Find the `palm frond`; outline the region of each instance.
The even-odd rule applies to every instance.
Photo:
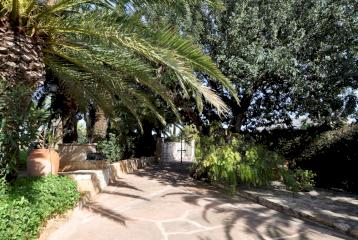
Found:
[[[100,42],[105,45],[110,49],[116,48],[120,49],[124,48],[133,53],[156,64],[160,64],[165,66],[172,71],[183,80],[187,86],[196,88],[196,92],[204,91],[200,94],[210,103],[217,108],[219,113],[223,113],[227,111],[227,107],[218,97],[214,97],[215,94],[206,87],[199,86],[194,70],[202,71],[215,78],[227,88],[232,95],[236,97],[235,90],[231,83],[224,77],[208,57],[203,54],[200,49],[190,42],[175,35],[174,32],[168,31],[162,34],[156,33],[150,38],[140,35],[136,32],[133,32],[132,26],[128,26],[125,24],[118,24],[116,28],[108,24],[108,22],[101,21],[102,11],[101,15],[97,14],[89,14],[83,17],[86,19],[78,24],[73,24],[73,21],[68,21],[62,22],[60,18],[57,23],[52,22],[47,29],[55,34],[78,34],[82,40],[89,39],[91,41]],[[217,103],[212,101],[218,101]]]

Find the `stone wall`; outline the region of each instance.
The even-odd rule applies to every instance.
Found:
[[[64,161],[60,161],[60,172],[65,172],[81,170],[93,170],[104,169],[109,168],[111,164],[110,161],[106,160],[86,160],[82,161],[70,161],[66,162]]]
[[[58,149],[61,161],[62,163],[77,161],[85,161],[87,158],[87,154],[90,153],[96,153],[96,144],[59,144],[59,149]]]
[[[110,165],[111,171],[111,177],[112,181],[117,179],[123,175],[132,173],[136,170],[143,168],[155,162],[155,158],[153,157],[143,157],[141,158],[136,158],[124,160],[122,160],[118,162],[113,163]]]
[[[58,174],[67,176],[73,179],[77,184],[78,191],[89,196],[93,200],[97,194],[102,191],[104,187],[120,178],[123,175],[132,173],[137,170],[154,163],[156,158],[152,157],[143,157],[141,158],[136,158],[124,160],[114,163],[110,164],[110,161],[74,161],[67,164],[64,172],[61,172]]]

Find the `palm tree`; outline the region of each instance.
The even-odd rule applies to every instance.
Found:
[[[24,85],[32,92],[45,81],[45,72],[51,72],[65,88],[68,95],[77,101],[79,105],[93,102],[103,110],[109,116],[114,107],[122,107],[134,116],[140,125],[139,113],[144,108],[149,110],[160,122],[165,123],[165,120],[153,103],[153,94],[163,99],[173,112],[178,113],[165,82],[161,80],[161,75],[168,74],[175,77],[175,81],[180,83],[182,92],[189,98],[194,98],[199,106],[203,98],[213,105],[220,114],[225,114],[228,109],[221,99],[209,88],[200,82],[196,76],[196,72],[202,72],[217,80],[231,93],[235,91],[231,84],[216,67],[209,57],[203,54],[202,50],[189,41],[182,38],[173,30],[169,28],[161,31],[152,31],[136,9],[142,9],[153,4],[162,4],[168,7],[173,3],[177,5],[184,1],[126,0],[54,0],[50,1],[30,0],[0,0],[0,80],[6,84],[4,92],[19,85]],[[207,0],[208,4],[218,4],[216,0]],[[15,130],[9,135],[16,135],[16,128],[11,128]],[[32,94],[27,94],[29,100]]]

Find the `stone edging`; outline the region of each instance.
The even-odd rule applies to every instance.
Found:
[[[288,206],[282,205],[266,199],[263,197],[254,194],[244,190],[240,190],[236,192],[238,196],[245,198],[267,207],[294,217],[304,220],[325,225],[340,231],[341,232],[353,237],[358,238],[358,234],[357,230],[353,229],[348,229],[331,219],[327,217],[328,218],[322,218],[318,216],[300,211],[295,209]]]
[[[132,173],[137,170],[149,165],[155,162],[155,157],[141,157],[143,158],[138,158],[123,160],[110,164],[109,161],[104,161],[101,163],[98,161],[83,161],[73,162],[73,165],[68,165],[68,169],[74,169],[71,171],[58,173],[61,175],[67,176],[73,179],[77,184],[78,191],[83,194],[87,194],[87,198],[92,201],[96,196],[99,193],[109,184],[124,175]]]
[[[46,240],[49,235],[60,225],[70,217],[74,211],[84,208],[88,203],[94,200],[97,194],[101,192],[103,188],[113,181],[126,174],[133,173],[135,170],[140,169],[155,162],[155,157],[148,157],[144,158],[124,160],[111,164],[107,161],[104,163],[93,163],[98,166],[105,166],[104,169],[94,169],[90,166],[90,170],[78,170],[70,172],[61,172],[59,175],[67,176],[73,179],[76,183],[81,196],[79,201],[74,208],[71,209],[64,213],[49,219],[45,224],[39,236],[38,240]],[[76,168],[81,166],[77,161],[72,167]],[[82,166],[87,167],[86,162]]]

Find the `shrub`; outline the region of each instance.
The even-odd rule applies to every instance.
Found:
[[[233,191],[236,187],[237,183],[243,183],[255,186],[263,186],[267,185],[272,181],[280,178],[285,170],[282,166],[284,162],[283,157],[276,153],[268,150],[263,146],[245,143],[238,137],[229,137],[227,138],[213,135],[209,137],[201,137],[197,143],[196,152],[196,162],[194,166],[195,170],[194,177],[200,178],[206,176],[210,181],[223,183]]]
[[[267,150],[264,146],[258,145],[250,145],[245,153],[245,157],[242,163],[238,169],[238,175],[241,181],[241,182],[256,186],[263,186],[268,185],[271,181],[279,179],[285,169],[282,167],[284,163],[283,157],[275,152]]]
[[[107,159],[113,162],[116,161],[123,159],[123,150],[121,146],[120,142],[118,138],[115,134],[111,133],[109,134],[109,138],[108,140],[104,140],[98,143],[97,147],[99,151],[100,152],[104,154]]]
[[[314,178],[317,175],[310,170],[304,170],[299,168],[294,170],[294,177],[297,183],[297,186],[300,191],[308,191],[312,190],[315,184]]]
[[[239,153],[234,150],[231,146],[221,146],[223,147],[214,148],[213,151],[204,158],[202,162],[203,166],[208,169],[209,178],[213,181],[223,183],[227,186],[232,188],[236,187],[237,181],[237,168],[241,158]]]
[[[358,150],[358,124],[351,124],[333,130],[326,126],[312,127],[304,130],[294,129],[281,129],[245,134],[247,138],[255,139],[255,141],[263,144],[273,151],[277,151],[290,161],[290,166],[293,167],[312,170],[316,175],[315,180],[317,187],[330,188],[339,188],[348,191],[358,193],[358,183],[356,175],[356,170],[358,166]]]
[[[48,177],[32,178],[21,178],[15,181],[12,185],[8,186],[3,194],[0,193],[0,233],[1,239],[13,240],[18,239],[36,239],[39,232],[45,221],[55,215],[60,214],[73,207],[78,200],[80,196],[76,189],[76,185],[73,181],[66,177],[52,176],[46,176]]]

